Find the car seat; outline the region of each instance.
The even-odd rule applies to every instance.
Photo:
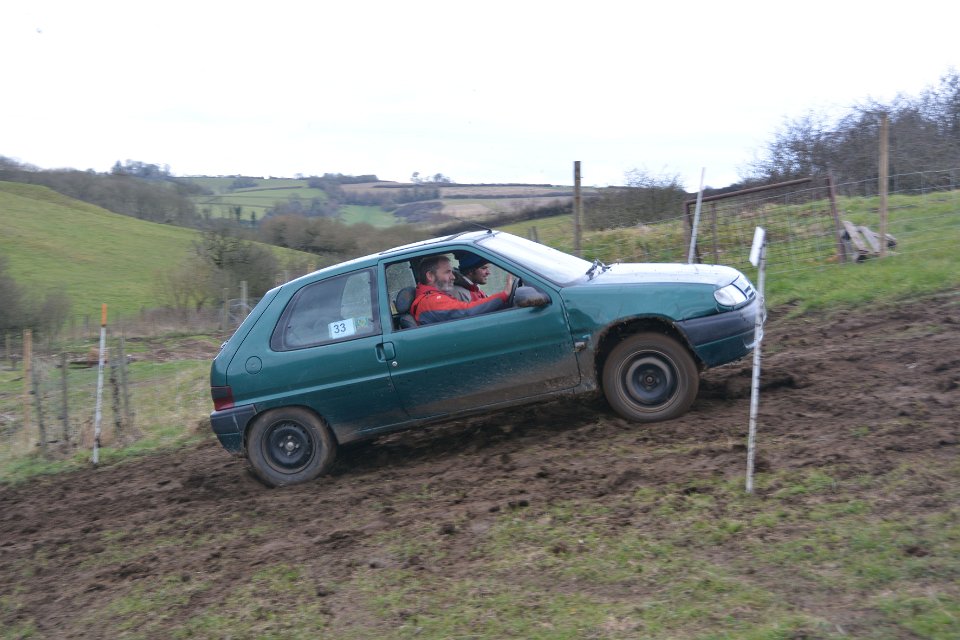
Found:
[[[416,287],[405,287],[398,292],[395,299],[395,306],[398,313],[398,323],[400,329],[412,328],[418,326],[413,316],[410,312],[410,307],[415,297]]]

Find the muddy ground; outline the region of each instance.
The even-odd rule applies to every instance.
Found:
[[[662,490],[675,486],[696,491],[697,483],[744,476],[750,387],[750,361],[706,372],[697,402],[684,418],[646,428],[613,416],[601,401],[556,403],[476,421],[427,429],[343,448],[333,475],[304,486],[275,490],[264,488],[245,471],[244,461],[229,457],[211,437],[196,447],[105,468],[42,478],[17,486],[0,487],[0,625],[8,634],[27,629],[49,638],[136,636],[136,629],[110,629],[112,611],[95,612],[141,582],[159,576],[214,582],[215,589],[185,590],[186,598],[170,601],[168,615],[140,630],[145,637],[170,637],[180,622],[218,605],[261,568],[278,561],[305,568],[332,637],[377,627],[355,599],[337,591],[354,572],[417,565],[430,576],[453,577],[474,571],[474,552],[497,520],[517,509],[541,510],[576,499],[617,506],[639,488]],[[957,484],[958,403],[960,378],[960,295],[949,294],[888,309],[847,312],[828,318],[771,319],[764,344],[763,391],[760,404],[757,469],[760,475],[821,467],[835,477],[877,476],[903,466],[947,470],[911,485],[908,505],[901,496],[876,495],[868,482],[861,490],[851,487],[848,499],[888,507],[892,514],[944,513],[956,507],[944,501]],[[876,615],[850,595],[812,592],[797,601],[844,626],[848,633],[870,637]],[[428,559],[387,550],[376,544],[382,531],[429,539],[444,552]],[[642,511],[621,510],[612,526],[653,527]],[[382,620],[384,630],[402,621]]]

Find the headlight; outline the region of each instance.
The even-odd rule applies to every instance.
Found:
[[[737,287],[732,284],[722,287],[714,292],[714,297],[719,304],[726,307],[736,307],[743,304],[747,301],[747,296]]]

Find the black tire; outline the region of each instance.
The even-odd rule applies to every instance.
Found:
[[[640,422],[658,422],[678,417],[687,411],[695,399],[699,389],[699,371],[693,358],[687,349],[675,339],[661,333],[639,333],[627,337],[612,350],[604,365],[602,386],[607,401],[617,413],[628,420]]]
[[[336,442],[325,422],[309,410],[297,407],[289,407],[272,410],[258,416],[249,433],[247,447],[249,462],[255,474],[268,486],[279,487],[307,482],[329,471],[336,456]]]

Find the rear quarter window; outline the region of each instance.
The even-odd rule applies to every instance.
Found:
[[[369,269],[334,277],[304,286],[290,300],[271,336],[270,347],[276,351],[287,351],[337,342],[380,333],[379,314],[376,299],[374,270]]]

